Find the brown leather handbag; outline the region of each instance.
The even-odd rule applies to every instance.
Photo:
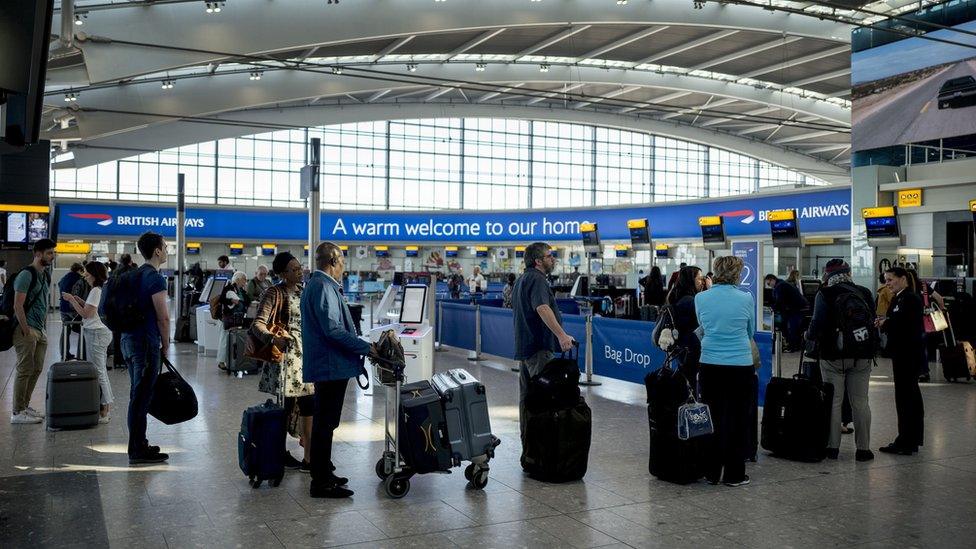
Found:
[[[267,323],[267,328],[272,337],[270,343],[264,344],[249,328],[245,346],[245,356],[251,358],[262,361],[276,363],[280,363],[283,359],[283,350],[278,348],[273,342],[275,338],[282,337],[287,334],[287,329],[281,321],[279,312],[280,310],[282,299],[280,291],[274,291],[274,305]]]

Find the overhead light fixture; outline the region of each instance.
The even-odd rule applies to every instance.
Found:
[[[175,88],[174,87],[174,81],[170,80],[164,80],[161,85],[161,89],[166,90]]]
[[[206,13],[211,14],[220,13],[225,2],[219,1],[209,2],[205,2],[206,9]]]
[[[619,5],[626,5],[628,2],[628,0],[616,0],[616,4]]]
[[[88,15],[86,12],[79,12],[81,13],[76,13],[74,16],[74,24],[78,26],[80,26],[84,24],[84,19],[87,19]]]
[[[67,102],[73,102],[77,101],[77,94],[74,92],[69,92],[65,94],[64,101]]]
[[[549,64],[541,64],[539,69],[541,73],[542,72],[545,73],[549,72],[550,66]]]
[[[475,69],[479,72],[484,72],[486,69],[486,65],[483,63],[477,63]]]
[[[705,0],[693,0],[693,8],[697,10],[700,10],[704,8],[705,4]]]
[[[327,4],[338,4],[340,3],[339,0],[327,0]]]
[[[418,65],[416,64],[411,63],[406,65],[407,70],[410,72],[416,72],[418,69]]]
[[[342,67],[334,66],[336,67],[332,67],[332,73],[337,75],[341,75],[343,72],[343,71]]]
[[[262,76],[262,71],[252,71],[250,74],[249,79],[253,81],[261,80]]]

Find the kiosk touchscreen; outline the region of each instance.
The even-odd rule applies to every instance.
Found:
[[[428,297],[429,287],[424,284],[408,284],[404,286],[392,285],[387,291],[389,298],[384,297],[377,312],[381,319],[393,316],[393,310],[398,311],[397,322],[379,326],[370,331],[369,336],[370,341],[377,342],[384,331],[393,330],[403,346],[405,359],[405,373],[406,383],[428,379],[433,376],[434,332],[429,322],[428,307]],[[395,295],[400,299],[391,298]]]

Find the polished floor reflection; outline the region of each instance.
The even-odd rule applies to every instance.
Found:
[[[747,487],[678,486],[658,481],[647,475],[647,429],[643,387],[606,379],[602,386],[585,389],[595,422],[589,472],[583,482],[549,486],[524,477],[518,465],[517,378],[505,360],[467,361],[465,352],[439,352],[437,369],[465,367],[488,385],[494,431],[503,441],[491,466],[491,479],[484,492],[468,489],[461,474],[415,476],[410,493],[402,501],[387,498],[372,471],[382,449],[383,400],[350,388],[334,459],[356,495],[347,501],[309,499],[307,475],[290,471],[279,488],[251,489],[237,467],[236,438],[243,408],[263,400],[255,377],[233,378],[218,372],[212,358],[198,357],[195,346],[177,345],[172,358],[199,394],[200,416],[173,428],[150,420],[149,438],[172,456],[168,464],[136,469],[127,467],[124,413],[129,385],[126,371],[110,371],[119,410],[110,424],[82,431],[48,433],[42,426],[0,424],[0,547],[313,547],[354,545],[371,548],[400,547],[663,547],[973,547],[976,521],[976,385],[933,383],[922,386],[927,416],[924,449],[914,457],[880,455],[871,463],[855,463],[852,437],[844,437],[840,460],[809,464],[787,462],[764,455],[748,468],[754,482]],[[893,440],[895,425],[891,370],[883,360],[872,375],[873,448]],[[0,353],[0,406],[7,411],[11,405],[14,353]],[[43,374],[32,405],[43,410]],[[292,439],[293,455],[301,451]]]

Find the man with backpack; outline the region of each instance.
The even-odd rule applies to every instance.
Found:
[[[58,283],[58,295],[72,294],[76,283],[83,279],[84,267],[81,263],[75,263],[72,264],[68,273],[65,274]],[[75,332],[75,328],[66,324],[62,330],[62,344],[60,345],[61,359],[65,361],[75,358],[70,352],[70,337],[72,332]],[[68,301],[61,296],[59,306],[61,317],[63,323],[77,322],[81,319],[75,312]],[[79,357],[81,354],[81,350],[79,347],[78,351]]]
[[[47,270],[54,262],[56,243],[48,239],[41,239],[33,245],[33,262],[13,277],[9,288],[4,289],[3,314],[14,318],[9,322],[13,329],[12,342],[17,358],[11,424],[37,424],[43,421],[44,415],[30,407],[31,397],[43,367],[47,349],[46,322],[50,291],[50,276]]]
[[[875,311],[872,292],[868,289],[854,284],[850,274],[851,268],[844,260],[835,258],[826,263],[823,276],[823,284],[815,299],[813,315],[807,334],[807,340],[815,342],[824,382],[834,385],[827,458],[838,459],[841,436],[842,406],[845,390],[851,404],[855,427],[856,461],[871,461],[874,457],[870,445],[871,412],[868,399],[869,380],[875,354],[878,348],[879,338],[875,323]]]
[[[168,455],[161,452],[158,446],[150,446],[146,440],[147,416],[161,365],[161,358],[168,354],[170,339],[169,315],[167,305],[167,281],[157,270],[167,261],[166,244],[162,236],[156,233],[148,232],[139,237],[137,247],[146,261],[140,268],[129,271],[110,281],[102,300],[106,324],[113,330],[121,332],[122,352],[129,367],[130,385],[130,399],[128,411],[128,429],[129,433],[128,454],[130,465],[160,463],[168,460]]]
[[[764,281],[765,287],[773,291],[773,309],[781,318],[780,326],[782,330],[786,344],[784,351],[788,353],[802,351],[802,324],[804,312],[808,308],[808,303],[799,288],[790,282],[780,279],[772,274],[766,274]]]

